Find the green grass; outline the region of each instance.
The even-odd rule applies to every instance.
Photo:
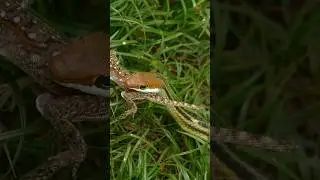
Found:
[[[214,3],[213,7],[214,19],[214,28],[216,36],[213,63],[214,82],[215,88],[214,109],[221,118],[214,119],[218,123],[225,127],[231,127],[274,137],[286,137],[294,140],[303,148],[293,153],[268,153],[262,150],[243,149],[236,152],[244,160],[252,164],[271,179],[278,180],[309,180],[318,179],[320,166],[318,146],[319,147],[319,85],[319,27],[318,23],[320,18],[319,5],[308,1],[300,4],[295,4],[290,1],[283,2],[283,9],[279,1],[271,1],[266,4],[262,5],[257,1],[248,5],[242,2],[237,5],[228,2],[220,3]]]
[[[142,1],[135,0],[131,1],[111,1],[111,29],[112,46],[118,50],[123,66],[132,71],[150,71],[162,73],[174,88],[180,100],[191,103],[209,105],[210,82],[209,75],[209,14],[208,1],[183,1],[171,2]],[[208,147],[199,143],[186,135],[172,118],[164,107],[153,103],[145,102],[138,105],[138,113],[133,117],[120,121],[116,118],[126,110],[125,102],[121,97],[119,87],[113,86],[113,90],[111,102],[112,114],[110,121],[111,127],[110,131],[111,179],[206,179],[209,175],[209,162]],[[4,88],[5,96],[1,96],[0,103],[2,109],[1,114],[1,121],[6,127],[6,132],[0,135],[1,143],[6,143],[0,155],[0,178],[6,179],[21,175],[29,171],[46,161],[48,157],[55,154],[60,147],[60,143],[56,144],[55,137],[48,122],[37,112],[34,106],[34,100],[39,91],[38,86],[30,83],[24,84],[21,78],[26,76],[17,68],[1,60],[0,83],[10,83],[9,88]],[[35,13],[61,32],[73,37],[86,34],[107,27],[104,6],[106,2],[102,0],[89,1],[67,0],[57,0],[53,2],[38,0],[33,6]],[[80,179],[105,179],[105,154],[110,149],[105,140],[105,122],[99,123],[85,123],[80,126],[89,147],[88,157],[81,167],[78,175]],[[57,179],[67,178],[68,174],[63,171],[56,176]]]
[[[210,74],[209,67],[209,15],[208,2],[200,1],[194,4],[184,1],[174,3],[151,1],[111,1],[111,27],[112,47],[116,49],[121,59],[122,65],[131,71],[149,71],[161,73],[166,77],[170,85],[174,87],[178,97],[182,100],[189,103],[209,105]],[[138,105],[138,112],[134,116],[121,121],[117,119],[127,108],[120,95],[121,89],[115,87],[111,102],[112,113],[111,120],[111,179],[207,179],[209,175],[209,159],[208,146],[202,144],[183,134],[180,128],[163,106],[147,102]]]

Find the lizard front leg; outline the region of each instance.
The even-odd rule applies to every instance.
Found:
[[[37,179],[42,180],[49,179],[58,171],[62,168],[68,167],[72,167],[72,175],[73,179],[76,179],[76,173],[80,165],[85,159],[87,151],[87,146],[82,135],[72,122],[90,120],[88,121],[102,120],[108,117],[108,110],[107,112],[108,103],[105,98],[82,94],[78,95],[59,97],[55,97],[48,93],[40,95],[37,99],[37,108],[44,117],[49,120],[54,129],[63,139],[68,148],[64,151],[48,159],[48,161],[30,173],[24,176],[22,179]]]
[[[158,103],[164,105],[166,105],[171,102],[169,99],[165,99],[159,96],[148,95],[148,94],[137,92],[132,92],[122,91],[121,94],[121,96],[125,101],[127,105],[128,107],[129,105],[129,109],[124,112],[124,113],[118,118],[123,119],[129,116],[130,115],[134,115],[137,111],[137,106],[135,101],[147,100]]]
[[[124,119],[130,115],[131,115],[135,116],[134,115],[137,111],[137,107],[135,102],[133,101],[138,100],[144,100],[145,98],[138,96],[136,96],[136,93],[129,93],[125,91],[123,91],[121,92],[121,96],[125,101],[126,103],[129,107],[129,109],[125,111],[122,115],[120,115],[119,119]]]

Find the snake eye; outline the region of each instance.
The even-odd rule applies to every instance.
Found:
[[[139,89],[143,90],[147,88],[147,86],[143,85],[141,85]]]
[[[94,85],[96,86],[103,89],[109,89],[110,85],[110,80],[109,76],[103,76],[101,75],[95,80]]]

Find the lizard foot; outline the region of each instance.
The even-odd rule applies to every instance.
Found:
[[[76,177],[75,173],[80,164],[79,160],[76,159],[78,158],[69,158],[74,156],[77,152],[69,151],[64,151],[55,156],[48,158],[48,161],[35,169],[35,170],[22,177],[21,180],[44,180],[51,179],[57,171],[58,172],[61,168],[68,167],[70,163],[71,164],[75,164],[73,168],[72,169],[72,179],[76,179]]]

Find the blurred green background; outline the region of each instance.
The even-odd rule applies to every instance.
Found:
[[[281,137],[292,139],[302,147],[297,152],[289,153],[273,153],[250,149],[236,149],[237,155],[251,164],[272,180],[315,180],[320,178],[319,144],[320,110],[319,102],[320,94],[319,48],[320,16],[319,1],[274,1],[236,1],[214,2],[212,6],[215,36],[213,61],[212,65],[214,89],[213,106],[219,118],[214,119],[215,123],[225,127],[235,128],[255,133],[271,136],[276,138]]]

